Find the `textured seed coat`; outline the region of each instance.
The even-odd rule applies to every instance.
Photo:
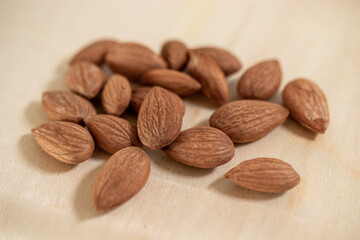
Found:
[[[151,165],[150,164],[150,159],[144,151],[137,147],[127,147],[117,152],[109,158],[95,180],[93,191],[93,199],[96,209],[107,209],[124,203],[139,192],[147,182],[150,172]]]
[[[172,40],[165,43],[162,48],[161,53],[162,57],[166,60],[170,69],[179,70],[183,68],[188,60],[187,51],[188,50],[185,44],[180,41],[176,40]]]
[[[232,159],[234,155],[234,146],[230,138],[220,130],[210,127],[194,127],[181,132],[174,142],[162,149],[164,152],[177,161],[190,166],[202,168],[212,168],[224,164]]]
[[[286,191],[298,185],[300,181],[300,177],[296,171],[287,163],[278,159],[272,158],[257,158],[242,162],[227,173],[225,175],[226,178],[230,178],[236,184],[246,188],[258,191],[265,192],[274,193],[278,193]]]
[[[89,132],[85,129],[79,125],[74,123],[68,122],[55,121],[47,123],[41,125],[36,128],[32,129],[32,132],[36,141],[41,148],[48,154],[52,157],[62,162],[70,164],[77,164],[82,162],[88,159],[92,156],[94,149],[94,142]]]

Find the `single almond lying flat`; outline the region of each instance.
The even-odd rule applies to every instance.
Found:
[[[183,112],[184,113],[182,100],[175,94],[161,87],[153,87],[144,100],[139,111],[137,124],[139,137],[143,144],[150,149],[159,149],[168,145],[174,141],[180,132],[182,125]]]
[[[185,66],[188,59],[187,53],[188,49],[184,43],[180,41],[176,40],[172,40],[165,43],[162,48],[161,53],[162,57],[166,60],[170,69],[180,70],[181,69]]]
[[[193,49],[195,52],[211,58],[221,69],[224,73],[226,75],[228,75],[234,73],[238,71],[242,68],[242,66],[239,60],[232,54],[230,52],[220,48],[212,47],[203,47],[199,48]]]
[[[125,111],[128,106],[130,102],[131,96],[131,87],[129,81],[124,77],[115,73],[114,75],[110,77],[110,78],[105,85],[101,95],[101,104],[103,108],[106,113],[119,116]]]
[[[174,142],[162,149],[167,154],[172,158],[177,161],[190,166],[202,168],[212,168],[224,164],[232,159],[234,155],[234,146],[230,138],[224,133],[216,128],[208,127],[194,127],[181,132]]]
[[[77,53],[72,59],[70,63],[71,65],[78,62],[85,61],[91,62],[95,64],[99,64],[103,63],[106,54],[111,47],[115,46],[119,43],[118,42],[113,40],[100,40],[86,46]]]
[[[157,70],[152,70],[143,75],[140,82],[146,84],[159,86],[168,89],[172,91],[180,96],[185,96],[193,94],[201,89],[201,84],[196,80],[190,76],[181,72],[173,70],[165,69],[155,69]]]
[[[202,86],[202,91],[204,94],[206,96],[217,104],[222,105],[228,102],[229,98],[229,90],[227,82],[224,74],[218,65],[210,58],[200,54],[198,54],[192,51],[189,52],[190,59],[187,66],[188,73],[196,79],[199,80]]]
[[[138,137],[136,127],[128,121],[124,119],[111,115],[99,114],[84,119],[84,121],[89,130],[94,137],[98,146],[105,151],[112,154],[126,147],[133,146],[141,146],[141,143]]]
[[[283,102],[284,106],[288,108],[292,117],[303,126],[308,129],[314,132],[319,133],[324,133],[328,127],[329,121],[329,112],[327,100],[324,93],[322,91],[315,83],[309,80],[305,79],[296,79],[287,84],[283,92]]]
[[[225,175],[226,178],[230,178],[236,184],[249,189],[264,192],[274,193],[278,193],[286,191],[298,185],[300,181],[300,177],[296,171],[287,163],[275,158],[255,158],[257,159],[248,160],[241,163],[232,169],[227,173]]]
[[[68,121],[77,123],[83,120],[84,117],[95,115],[96,111],[93,105],[87,100],[73,93],[64,91],[51,91],[43,93],[42,102],[45,111],[51,120],[60,121]]]
[[[89,99],[95,97],[99,92],[103,86],[105,82],[105,75],[103,71],[96,65],[90,62],[76,62],[71,66],[66,75],[66,84],[69,89]]]
[[[158,55],[148,48],[140,44],[136,43],[122,43],[110,49],[106,57],[106,62],[114,72],[121,74],[131,80],[136,80],[140,78],[143,74],[150,70],[162,68],[166,68],[167,66],[166,62]]]
[[[93,201],[97,210],[106,209],[122,204],[138,193],[147,182],[150,172],[151,167],[150,160],[146,153],[138,147],[127,147],[117,152],[109,158],[95,180],[93,191]]]
[[[284,122],[289,114],[288,110],[278,104],[256,100],[239,100],[226,104],[215,111],[210,118],[210,126],[217,128],[226,133],[230,137],[233,142],[242,143],[252,142],[261,138],[269,133]]]
[[[148,93],[149,93],[152,88],[153,87],[140,87],[138,88],[137,88],[132,91],[130,104],[133,110],[137,113],[139,112],[141,106],[143,101]]]
[[[94,142],[89,132],[81,126],[77,124],[69,122],[54,121],[47,123],[43,124],[31,130],[36,141],[41,148],[48,154],[52,157],[62,162],[70,164],[77,164],[82,162],[88,159],[92,156],[94,149]]]
[[[281,71],[279,62],[276,60],[270,60],[261,62],[250,68],[243,74],[238,83],[237,89],[240,96],[250,99],[255,99],[266,100],[272,97],[276,93],[280,86],[281,82]]]

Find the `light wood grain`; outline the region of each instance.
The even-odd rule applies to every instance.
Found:
[[[63,1],[33,0],[0,1],[0,118],[2,124],[0,128],[0,239],[360,239],[360,129],[359,125],[360,113],[360,2],[328,0],[282,1],[224,1],[220,0],[180,1],[93,1],[69,0]],[[246,68],[264,59],[279,58],[283,71],[283,85],[297,77],[306,77],[314,80],[327,95],[330,109],[330,123],[328,131],[323,135],[313,135],[290,119],[266,137],[251,144],[237,145],[234,160],[213,170],[202,170],[188,167],[175,162],[159,151],[148,152],[152,162],[150,178],[144,189],[131,200],[110,212],[95,212],[91,199],[91,191],[96,175],[109,155],[97,149],[92,159],[75,167],[60,163],[47,156],[36,144],[29,129],[49,120],[40,103],[41,95],[45,90],[65,89],[64,76],[73,53],[88,42],[101,37],[113,37],[125,41],[135,41],[143,43],[158,51],[165,40],[174,37],[182,39],[190,46],[215,45],[227,48],[239,56]],[[240,162],[255,157],[272,157],[281,159],[291,164],[301,176],[302,182],[291,191],[277,195],[262,194],[237,187],[221,176]],[[208,124],[208,118],[216,107],[199,95],[185,98],[187,108],[182,129]],[[237,98],[235,85],[242,71],[228,78],[232,100]],[[271,101],[281,103],[279,92]],[[125,115],[129,120],[135,117]]]

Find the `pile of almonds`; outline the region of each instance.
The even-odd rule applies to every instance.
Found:
[[[213,168],[226,163],[234,157],[234,143],[247,143],[255,141],[265,136],[285,121],[289,114],[304,127],[316,133],[324,133],[329,123],[329,112],[326,98],[318,86],[310,80],[297,79],[288,83],[283,92],[283,106],[266,101],[277,92],[281,84],[281,69],[278,60],[263,61],[249,68],[239,79],[237,90],[240,96],[245,99],[229,102],[229,88],[225,77],[243,68],[240,62],[232,53],[219,48],[209,47],[191,49],[179,41],[168,41],[162,46],[161,57],[145,46],[137,43],[122,43],[112,40],[101,40],[85,47],[72,58],[65,80],[67,87],[72,91],[52,91],[44,93],[42,99],[44,110],[52,121],[41,125],[32,130],[35,140],[44,151],[55,159],[68,164],[78,164],[87,160],[93,155],[95,144],[105,151],[113,155],[107,160],[95,181],[93,192],[93,198],[96,209],[107,209],[125,202],[141,190],[146,183],[150,173],[150,160],[146,153],[141,149],[142,145],[152,150],[160,149],[173,159],[189,166],[201,168]],[[276,193],[291,189],[300,182],[300,177],[290,165],[278,159],[270,158],[258,158],[242,162],[224,175],[242,187],[258,191]],[[193,94],[200,91],[209,99],[220,107],[210,116],[210,127],[196,127],[181,131],[185,107],[181,97]],[[119,116],[127,110],[129,105],[137,115],[137,127]],[[98,114],[92,102],[95,98],[100,99],[103,114]],[[101,67],[105,64],[115,73],[107,80],[104,72]],[[133,89],[129,81],[147,85]]]

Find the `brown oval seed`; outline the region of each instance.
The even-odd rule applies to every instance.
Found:
[[[216,128],[208,127],[194,127],[181,132],[174,142],[164,148],[163,151],[175,160],[184,164],[195,167],[204,168],[213,168],[226,163],[232,159],[234,155],[234,146],[230,138],[224,133]]]
[[[258,158],[245,161],[236,166],[227,173],[225,175],[226,178],[230,178],[236,184],[249,189],[264,192],[274,193],[278,193],[286,191],[294,187],[299,184],[300,180],[300,176],[298,174],[289,164],[278,159],[270,158]]]
[[[109,158],[95,180],[93,191],[93,199],[96,209],[107,209],[124,203],[135,195],[143,188],[147,181],[150,173],[150,159],[144,151],[137,147],[127,147],[117,152]]]
[[[174,41],[169,41],[164,44],[162,48],[161,53],[162,57],[166,60],[170,69],[180,70],[184,67],[188,59],[187,52],[187,48],[185,44],[180,41],[176,40],[172,40]]]
[[[130,104],[134,111],[137,113],[139,112],[141,105],[146,96],[150,91],[153,88],[151,87],[141,87],[137,88],[132,91]]]
[[[62,162],[70,164],[78,164],[88,159],[92,156],[94,149],[94,142],[89,132],[85,129],[79,125],[74,123],[68,122],[55,121],[47,123],[41,125],[36,128],[32,129],[32,132],[36,141],[41,148],[49,155],[54,158]]]
[[[42,97],[42,103],[45,111],[51,120],[60,121],[68,121],[77,123],[83,120],[84,117],[95,115],[96,111],[93,105],[87,100],[73,93],[64,91],[50,91],[44,93]]]

